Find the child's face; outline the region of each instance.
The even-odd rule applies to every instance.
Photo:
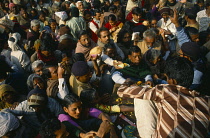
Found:
[[[50,25],[51,29],[54,30],[56,29],[56,22],[52,22]]]
[[[150,21],[145,21],[144,20],[143,25],[148,27],[150,25],[149,22]]]

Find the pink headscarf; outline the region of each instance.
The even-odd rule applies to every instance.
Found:
[[[12,8],[13,7],[16,5],[14,3],[10,3],[9,6],[10,11]]]

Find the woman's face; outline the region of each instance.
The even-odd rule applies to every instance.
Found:
[[[52,22],[50,25],[51,30],[55,30],[56,28],[56,22]]]
[[[64,111],[70,115],[68,116],[74,117],[72,118],[79,119],[80,117],[80,116],[82,109],[82,104],[79,100],[78,102],[76,102],[68,106],[68,108],[64,107]]]

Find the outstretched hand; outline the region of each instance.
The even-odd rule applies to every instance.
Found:
[[[176,27],[180,27],[180,23],[179,25],[177,10],[175,8],[173,11],[173,18],[171,15],[170,18],[171,22],[175,24]]]

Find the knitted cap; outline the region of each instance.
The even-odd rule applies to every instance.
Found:
[[[170,14],[170,9],[171,11],[170,7],[162,7],[159,11],[161,15],[165,13],[168,14]]]
[[[87,62],[83,61],[78,61],[74,63],[71,70],[74,76],[82,76],[88,73],[89,71],[90,70],[88,65]]]

